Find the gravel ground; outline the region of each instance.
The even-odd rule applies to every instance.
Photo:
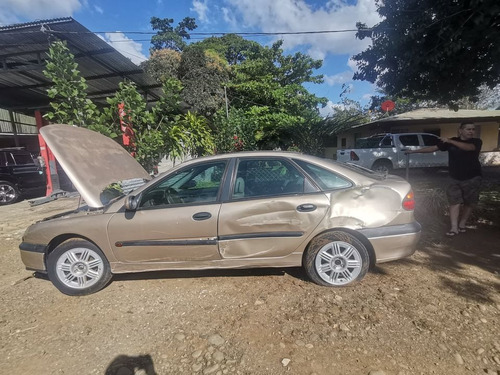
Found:
[[[78,198],[65,198],[33,208],[25,201],[0,208],[0,372],[4,374],[142,374],[372,374],[500,374],[500,229],[498,220],[500,208],[500,169],[488,169],[485,174],[485,187],[477,213],[467,232],[449,240],[444,235],[447,229],[442,190],[445,178],[441,172],[414,172],[409,176],[417,197],[416,217],[423,224],[423,236],[416,253],[410,258],[378,266],[355,286],[337,289],[321,287],[309,282],[301,269],[275,269],[230,271],[166,272],[116,276],[108,287],[92,296],[68,297],[57,291],[48,280],[36,278],[24,268],[19,256],[18,246],[25,228],[30,224],[46,216],[77,207]]]

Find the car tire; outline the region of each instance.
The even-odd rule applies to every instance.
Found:
[[[6,205],[14,203],[18,200],[20,195],[19,192],[15,186],[15,185],[10,182],[6,181],[0,181],[0,205]]]
[[[371,169],[374,171],[382,173],[386,173],[386,174],[391,172],[393,168],[392,163],[388,160],[378,160],[376,161],[375,161]]]
[[[112,275],[110,269],[109,263],[101,250],[94,244],[88,241],[80,239],[73,239],[62,243],[58,246],[48,255],[47,268],[49,278],[56,288],[66,295],[77,296],[92,294],[100,290],[106,286],[111,279]]]
[[[345,231],[337,230],[321,234],[311,241],[304,255],[303,266],[309,278],[318,285],[333,287],[340,287],[350,285],[359,281],[365,276],[369,268],[370,262],[370,257],[367,249],[363,243],[353,235]]]

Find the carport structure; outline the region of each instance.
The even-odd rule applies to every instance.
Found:
[[[50,43],[56,40],[65,41],[69,49],[74,56],[80,72],[88,86],[87,97],[99,106],[106,103],[106,98],[113,95],[117,90],[120,82],[126,79],[136,84],[139,92],[150,102],[158,101],[162,93],[161,85],[130,60],[117,51],[97,35],[86,28],[72,18],[60,18],[5,26],[0,27],[0,108],[8,111],[9,116],[0,120],[2,126],[0,132],[13,142],[10,146],[20,146],[19,136],[26,133],[26,124],[19,124],[14,115],[18,113],[35,116],[37,129],[44,125],[42,113],[49,108],[50,99],[47,95],[47,90],[52,84],[43,74],[47,60]],[[46,148],[43,139],[39,137],[41,154],[46,159],[48,182],[48,194],[59,187],[52,185],[51,175],[56,179],[55,162]]]

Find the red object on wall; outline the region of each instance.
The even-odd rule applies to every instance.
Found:
[[[132,127],[130,114],[127,116],[125,109],[125,105],[123,102],[118,104],[118,111],[120,123],[121,130],[123,134],[122,135],[122,141],[124,146],[128,146],[132,149],[130,154],[135,157],[135,134]],[[126,117],[128,121],[124,121]]]
[[[47,184],[46,187],[46,196],[50,196],[55,190],[59,190],[60,188],[59,180],[57,172],[56,161],[55,157],[47,145],[41,134],[39,132],[40,128],[48,124],[44,119],[40,111],[36,109],[35,114],[36,123],[38,131],[38,136],[40,151],[40,153],[45,163],[45,171]]]
[[[395,104],[394,102],[390,100],[385,100],[381,105],[381,109],[386,112],[393,110],[395,108]]]

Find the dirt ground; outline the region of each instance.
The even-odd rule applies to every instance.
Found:
[[[0,374],[114,374],[118,375],[187,374],[372,374],[500,374],[500,168],[485,169],[485,182],[480,205],[467,232],[450,239],[443,236],[448,228],[443,193],[445,173],[412,171],[410,178],[417,196],[416,216],[423,226],[423,236],[416,253],[408,259],[379,265],[355,286],[337,289],[321,287],[309,282],[301,269],[186,272],[163,272],[118,276],[102,291],[86,297],[69,297],[62,294],[46,280],[34,277],[24,268],[19,256],[18,246],[25,228],[30,224],[46,216],[77,207],[78,199],[62,199],[32,208],[26,201],[0,208]]]

